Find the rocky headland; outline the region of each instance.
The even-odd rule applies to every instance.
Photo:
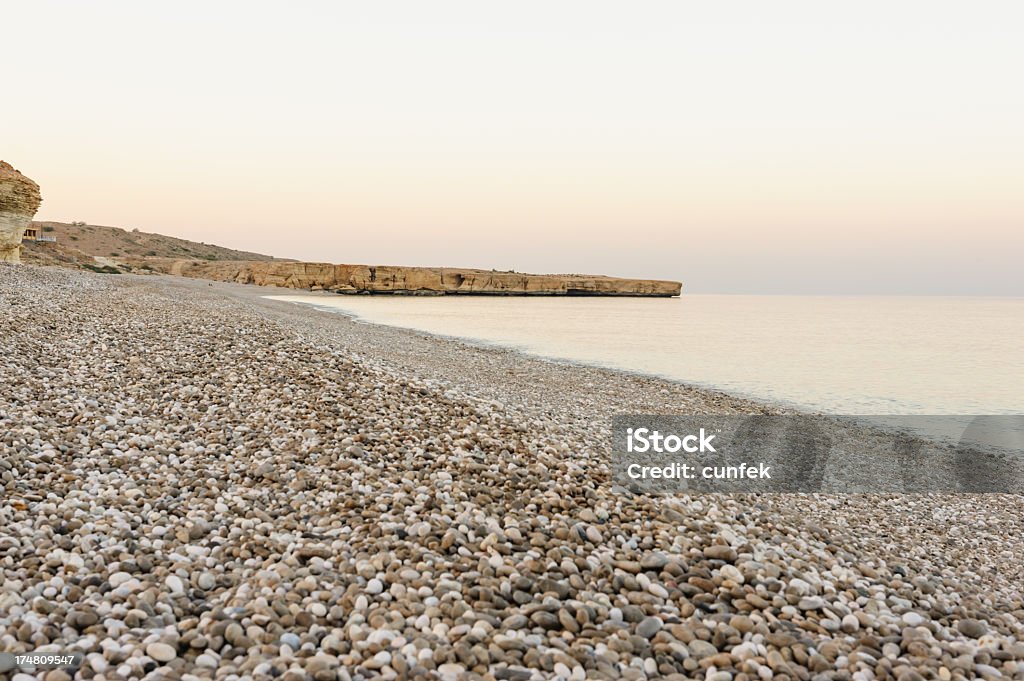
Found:
[[[680,295],[681,283],[672,281],[619,278],[594,275],[542,275],[474,269],[357,265],[302,262],[216,262],[162,258],[128,259],[119,261],[131,267],[146,267],[162,273],[219,281],[343,293],[367,293],[425,295],[507,295],[624,296],[667,297]]]
[[[21,241],[26,228],[31,222],[41,203],[41,196],[38,184],[25,176],[6,162],[0,160],[0,262],[20,262]]]
[[[108,273],[166,274],[217,281],[343,293],[430,295],[623,296],[670,297],[680,295],[681,283],[672,281],[624,278],[579,274],[538,275],[506,271],[436,267],[383,266],[300,262],[147,232],[84,223],[31,222],[41,202],[38,185],[7,164],[0,161],[0,261],[20,262],[22,235],[30,224],[52,237],[43,243],[28,243],[26,262]]]

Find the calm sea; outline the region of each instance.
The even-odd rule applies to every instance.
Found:
[[[325,296],[295,295],[271,297],[341,312],[365,321],[512,348],[531,355],[654,375],[778,403],[839,414],[1024,414],[1024,298],[744,296],[686,295],[678,299],[592,298]]]

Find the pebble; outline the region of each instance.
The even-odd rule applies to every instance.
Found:
[[[195,664],[200,667],[218,668],[218,660],[211,654],[204,653],[197,656],[195,660]]]
[[[709,559],[727,561],[735,561],[737,557],[735,550],[728,546],[717,544],[713,544],[713,545],[706,547],[703,551],[704,556]]]
[[[165,643],[155,642],[146,646],[146,654],[153,659],[159,662],[165,663],[174,659],[178,655],[172,646]]]
[[[370,668],[376,669],[380,669],[391,663],[392,659],[391,653],[387,651],[382,651],[375,654],[371,659]]]
[[[695,639],[686,644],[691,655],[697,659],[701,659],[718,654],[718,650],[715,646],[708,642],[700,639]]]
[[[819,610],[825,607],[825,602],[823,598],[817,596],[801,598],[797,606],[801,610]]]
[[[112,588],[117,588],[132,579],[132,577],[128,572],[119,571],[112,574],[107,578]]]
[[[733,565],[727,564],[720,569],[720,573],[722,577],[738,584],[743,584],[745,581],[744,577],[741,571]]]
[[[107,661],[101,654],[95,653],[91,653],[86,658],[88,665],[95,673],[100,674],[104,673],[109,666]]]
[[[661,619],[654,617],[646,617],[637,625],[636,630],[637,635],[648,639],[652,638],[657,632],[661,630],[663,623]]]
[[[918,613],[911,611],[903,614],[902,617],[903,622],[908,626],[915,627],[919,626],[925,622],[925,618]]]
[[[458,681],[459,677],[466,671],[463,665],[452,663],[446,663],[441,665],[437,669],[437,671],[443,681]]]
[[[0,434],[0,561],[0,645],[86,649],[85,676],[110,679],[161,675],[186,681],[340,681],[361,678],[629,679],[920,678],[1018,678],[1024,669],[1024,626],[1011,607],[1021,582],[1018,516],[1003,498],[886,495],[648,496],[617,488],[606,472],[606,419],[621,409],[747,412],[748,402],[654,379],[538,362],[498,348],[475,348],[263,300],[264,290],[179,279],[102,277],[54,268],[0,266],[0,304],[6,332],[0,335],[0,403],[9,407]],[[968,528],[982,528],[993,540],[980,543]],[[53,670],[44,681],[70,681]]]
[[[976,639],[980,638],[988,633],[988,625],[980,620],[967,618],[958,621],[956,626],[958,631],[965,636]]]
[[[667,556],[660,552],[652,552],[644,555],[640,561],[640,567],[644,570],[652,570],[659,571],[667,566],[670,562]]]
[[[185,587],[182,579],[176,575],[169,575],[166,580],[166,585],[172,594],[181,594],[185,593]]]

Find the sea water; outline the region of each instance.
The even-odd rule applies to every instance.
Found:
[[[419,296],[352,296],[292,295],[271,297],[347,314],[358,320],[511,348],[535,356],[653,375],[773,403],[838,414],[1024,414],[1024,298],[684,295],[678,298]]]

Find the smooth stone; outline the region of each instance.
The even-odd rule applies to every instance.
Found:
[[[182,579],[176,575],[171,575],[166,578],[165,583],[172,593],[177,594],[181,594],[185,593],[185,588]]]
[[[196,657],[195,662],[196,665],[201,667],[218,668],[218,661],[212,654],[204,653]]]
[[[225,629],[223,635],[226,640],[231,643],[237,645],[240,640],[246,635],[242,625],[236,622],[231,622]]]
[[[822,597],[815,596],[809,597],[801,598],[797,606],[800,610],[808,611],[809,610],[818,610],[824,608],[826,603]]]
[[[651,583],[647,588],[648,592],[660,599],[664,600],[668,598],[669,594],[667,590],[662,585],[655,583]]]
[[[147,655],[156,661],[165,663],[177,658],[176,650],[168,644],[159,642],[147,644],[146,651]]]
[[[129,573],[121,571],[113,573],[109,576],[108,581],[113,588],[116,588],[133,578]]]
[[[391,653],[387,651],[380,651],[373,656],[367,665],[375,669],[379,669],[391,663],[392,659]]]
[[[561,624],[558,618],[555,614],[545,611],[537,611],[530,617],[531,621],[537,625],[547,630],[553,630],[561,628]]]
[[[537,586],[540,592],[544,593],[551,592],[555,593],[559,600],[566,600],[570,595],[571,591],[569,585],[563,581],[548,579],[542,579],[537,582]]]
[[[703,555],[709,559],[727,561],[734,561],[737,557],[735,550],[728,546],[718,544],[714,544],[705,548],[703,551]]]
[[[753,630],[755,625],[753,620],[749,617],[740,615],[730,619],[730,625],[742,634],[748,633]]]
[[[902,620],[907,626],[916,627],[924,623],[925,619],[918,613],[912,611],[902,614]]]
[[[528,626],[529,620],[525,615],[519,614],[508,616],[502,623],[502,628],[509,630],[517,630],[522,629]]]
[[[731,564],[726,564],[720,569],[720,573],[723,578],[730,580],[738,584],[743,584],[745,580],[743,575],[738,568]]]
[[[644,570],[660,570],[669,564],[669,558],[660,552],[653,552],[643,556],[640,561],[640,567]]]
[[[637,626],[635,631],[637,635],[650,640],[662,628],[663,624],[662,620],[656,617],[651,616],[643,619]]]
[[[706,641],[699,639],[695,639],[686,644],[687,647],[694,658],[701,659],[715,655],[718,653],[717,647]]]
[[[465,667],[459,664],[449,663],[438,666],[437,671],[443,681],[457,681],[460,675],[465,673]]]
[[[988,626],[985,622],[975,619],[964,619],[957,622],[957,630],[962,634],[968,637],[976,639],[980,638],[988,633]]]

